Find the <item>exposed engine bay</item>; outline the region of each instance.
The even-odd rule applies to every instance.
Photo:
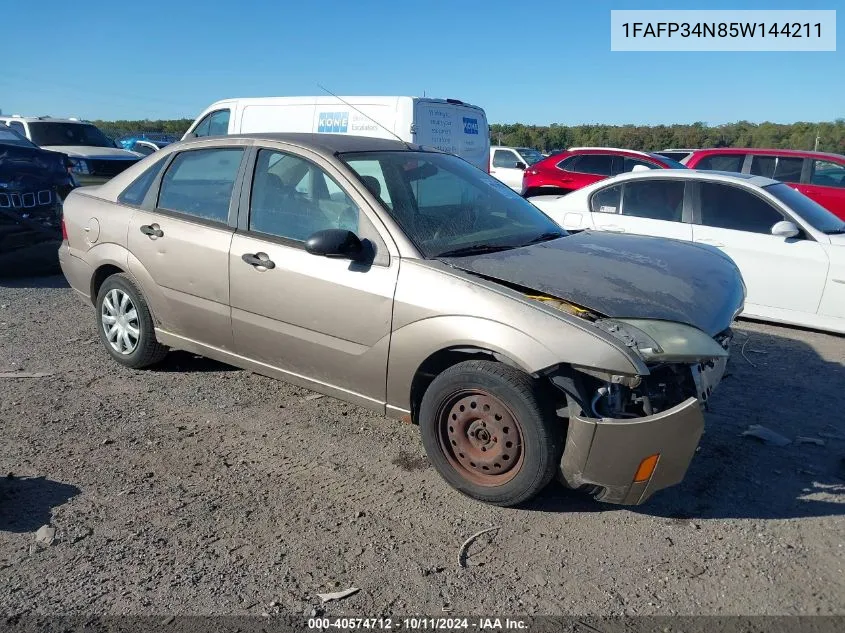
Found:
[[[672,408],[692,397],[697,398],[705,409],[712,392],[724,375],[727,362],[727,352],[722,356],[696,361],[647,363],[650,374],[646,376],[612,375],[586,367],[575,367],[577,374],[553,378],[553,383],[566,392],[570,408],[574,405],[582,411],[576,412],[589,417],[621,419],[651,416]],[[603,317],[587,309],[557,298],[539,295],[526,295],[531,299],[539,301],[554,308],[593,322],[600,322]],[[712,339],[726,352],[729,348],[733,333],[729,328]],[[623,335],[623,341],[632,348],[636,348],[638,341]],[[614,332],[616,327],[599,323],[601,329]]]

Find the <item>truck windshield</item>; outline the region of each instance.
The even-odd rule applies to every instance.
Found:
[[[340,156],[370,192],[375,196],[426,258],[464,255],[490,250],[505,250],[566,236],[566,232],[542,212],[501,182],[456,156],[430,152],[391,151],[345,154]]]
[[[115,148],[115,143],[93,125],[80,123],[46,122],[29,122],[30,136],[32,141],[39,146],[90,146]]]

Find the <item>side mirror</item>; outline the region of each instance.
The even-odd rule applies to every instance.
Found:
[[[314,255],[336,258],[344,258],[359,262],[364,257],[364,247],[361,241],[354,232],[342,229],[326,229],[315,232],[306,240],[305,247],[307,252]]]
[[[779,221],[771,229],[771,234],[777,236],[788,238],[795,238],[800,232],[799,228],[791,221]]]
[[[527,167],[526,163],[519,161],[517,161],[514,166],[517,169],[521,170],[525,170]]]

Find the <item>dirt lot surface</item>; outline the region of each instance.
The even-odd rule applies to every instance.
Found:
[[[96,340],[93,311],[74,296],[60,277],[0,282],[0,371],[54,372],[49,377],[0,379],[0,613],[215,614],[309,613],[320,607],[328,614],[442,614],[444,606],[463,614],[845,614],[845,337],[746,322],[737,341],[728,376],[714,396],[702,445],[685,481],[634,510],[602,505],[554,484],[539,500],[520,510],[483,506],[449,489],[427,462],[416,429],[312,392],[184,353],[173,353],[154,371],[131,371],[114,364]],[[782,448],[740,435],[751,424],[761,424],[794,440]],[[495,525],[501,528],[470,545],[467,568],[458,567],[459,546],[470,534]],[[315,594],[358,587],[356,595],[321,607]],[[49,523],[56,531],[51,545],[36,544],[36,530]],[[824,446],[794,442],[799,435],[824,440]]]

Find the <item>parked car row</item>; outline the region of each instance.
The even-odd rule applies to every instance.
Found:
[[[41,148],[66,154],[69,158],[74,176],[80,185],[95,185],[104,183],[138,161],[142,155],[123,149],[117,148],[112,140],[91,123],[74,119],[60,119],[49,117],[15,117],[0,117],[0,124],[16,131]]]
[[[592,147],[588,148],[573,148],[533,163],[511,159],[506,168],[502,167],[490,172],[526,197],[564,194],[612,176],[642,169],[693,169],[740,173],[761,176],[783,182],[812,199],[840,218],[845,219],[845,156],[831,153],[797,150],[749,148],[669,149],[657,152],[641,152],[625,149]],[[514,148],[496,148],[499,153]]]

